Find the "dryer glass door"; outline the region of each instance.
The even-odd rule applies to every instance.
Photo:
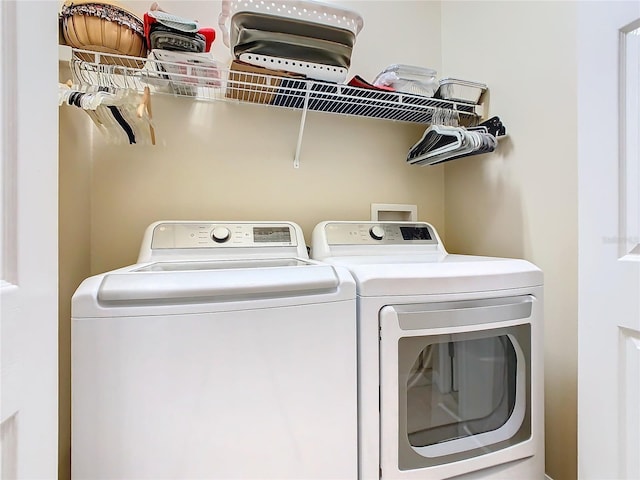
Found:
[[[479,456],[525,440],[530,436],[530,330],[529,319],[532,309],[532,296],[512,298],[385,307],[381,313],[381,361],[382,417],[387,429],[394,429],[398,440],[398,465],[401,470],[421,468]],[[396,418],[392,418],[388,411],[398,411]],[[394,374],[388,373],[395,367]]]
[[[410,445],[418,452],[432,457],[454,453],[475,447],[479,442],[460,442],[463,438],[497,431],[506,424],[514,411],[518,399],[516,394],[518,361],[515,340],[507,334],[481,338],[463,339],[457,336],[448,336],[432,339],[433,343],[422,342],[418,347],[420,353],[416,356],[413,348],[418,341],[411,337],[401,339],[400,351],[407,351],[411,357],[402,354],[403,360],[415,357],[413,364],[408,371],[402,372],[401,380],[406,388],[406,413],[407,435]]]

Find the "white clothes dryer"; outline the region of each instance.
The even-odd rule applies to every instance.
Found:
[[[172,222],[153,223],[146,232],[137,264],[86,279],[77,290],[72,300],[72,478],[79,479],[353,479],[357,477],[357,428],[355,282],[346,269],[309,260],[301,228],[290,222]]]
[[[312,258],[337,266],[347,267],[356,279],[358,315],[359,473],[361,479],[519,479],[544,479],[543,355],[543,274],[535,265],[523,260],[448,254],[432,225],[418,222],[350,222],[328,221],[314,227],[312,242]]]

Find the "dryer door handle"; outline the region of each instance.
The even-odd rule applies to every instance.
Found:
[[[429,304],[413,305],[389,306],[383,308],[392,310],[397,317],[400,330],[418,330],[422,329],[447,328],[486,324],[530,318],[532,314],[533,304],[536,298],[530,294],[522,296],[472,301],[446,302]]]

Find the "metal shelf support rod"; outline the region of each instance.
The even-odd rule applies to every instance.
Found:
[[[306,89],[302,111],[301,119],[298,136],[295,153],[293,166],[297,169],[300,165],[300,153],[301,149],[302,141],[308,108],[309,99],[312,86],[313,82],[309,81],[306,85]]]

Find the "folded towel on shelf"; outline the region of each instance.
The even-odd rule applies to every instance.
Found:
[[[197,33],[187,33],[175,30],[160,24],[155,24],[150,28],[149,41],[149,48],[153,50],[157,49],[183,52],[200,53],[205,51],[206,41],[203,35]]]
[[[154,2],[144,16],[144,34],[148,49],[161,49],[196,53],[209,52],[215,37],[215,29],[208,27],[202,27],[195,21],[167,13]]]

